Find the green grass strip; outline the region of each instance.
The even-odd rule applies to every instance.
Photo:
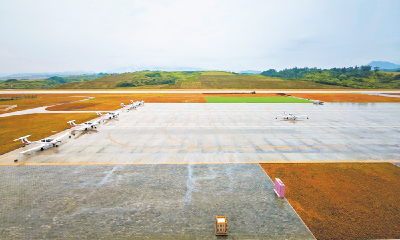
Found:
[[[311,103],[314,101],[312,101],[290,97],[205,97],[207,103]]]

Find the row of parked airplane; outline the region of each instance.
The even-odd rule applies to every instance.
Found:
[[[75,131],[86,131],[92,129],[97,129],[101,122],[107,119],[119,118],[119,111],[109,112],[103,116],[100,112],[96,112],[100,118],[94,121],[77,124],[76,125],[75,120],[68,121],[67,123],[71,125],[72,129],[71,133],[73,136]],[[49,138],[42,139],[37,141],[29,141],[27,138],[31,136],[31,135],[24,136],[14,140],[15,141],[21,140],[24,145],[23,146],[34,144],[39,144],[34,147],[19,153],[22,154],[30,151],[37,150],[42,150],[52,147],[58,147],[59,143],[61,143],[61,139],[68,135],[70,133],[67,133],[59,137],[53,139]],[[144,101],[140,101],[134,102],[131,99],[131,103],[127,106],[134,106],[134,109],[139,106],[144,106]],[[125,106],[122,102],[121,105]],[[71,139],[71,135],[69,136]]]
[[[133,109],[136,110],[136,108],[140,106],[144,106],[144,101],[139,101],[135,102],[132,100],[130,100],[131,104],[127,105],[126,105],[123,103],[121,103],[121,106],[125,109],[129,110]]]

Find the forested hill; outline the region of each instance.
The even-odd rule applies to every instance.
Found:
[[[400,89],[400,74],[394,75],[396,74],[387,73],[379,71],[379,68],[375,68],[374,71],[371,71],[371,66],[363,66],[359,67],[355,66],[356,67],[342,68],[321,69],[315,68],[297,68],[285,69],[277,72],[275,69],[270,69],[261,73],[262,76],[275,77],[289,80],[300,81],[306,81],[325,84],[349,87],[363,89]]]

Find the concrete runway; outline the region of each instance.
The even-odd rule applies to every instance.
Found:
[[[17,153],[28,148],[21,148],[0,157],[0,199],[0,238],[6,239],[17,238],[120,239],[124,238],[145,239],[218,239],[214,234],[215,215],[227,215],[229,239],[314,239],[313,235],[292,208],[286,199],[277,198],[273,191],[273,183],[257,162],[283,162],[388,161],[400,164],[400,116],[398,103],[352,104],[327,103],[321,106],[310,104],[224,104],[146,103],[144,107],[128,112],[122,111],[119,119],[107,120],[96,130],[77,134],[70,139],[66,137],[59,147],[22,155]],[[275,116],[284,112],[309,115],[309,120],[293,121],[276,120]],[[13,162],[18,157],[18,163]]]
[[[19,163],[32,164],[169,164],[202,163],[245,163],[268,162],[365,161],[400,161],[400,113],[398,109],[399,104],[393,103],[344,104],[330,103],[320,106],[309,104],[246,104],[168,103],[150,103],[136,111],[122,112],[119,119],[107,121],[95,131],[79,133],[71,139],[66,138],[64,143],[59,147],[22,155],[16,153],[0,156],[0,164],[10,164],[18,157]],[[275,120],[276,115],[283,114],[283,110],[298,114],[305,114],[309,116],[308,120],[289,121]]]
[[[0,179],[2,183],[0,189],[0,239],[188,239],[221,239],[215,236],[215,216],[224,214],[227,218],[229,236],[222,239],[313,239],[313,236],[292,208],[286,199],[277,197],[273,190],[274,186],[259,164],[217,164],[157,165],[149,165],[31,166],[0,166]]]

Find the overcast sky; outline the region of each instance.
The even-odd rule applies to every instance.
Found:
[[[335,0],[330,1],[282,0],[271,1],[263,0],[224,1],[212,0],[198,0],[168,1],[146,0],[141,1],[125,0],[75,0],[62,1],[46,0],[0,0],[0,73],[54,72],[59,71],[108,71],[122,67],[142,68],[161,67],[166,68],[189,67],[230,71],[279,69],[304,66],[321,68],[340,67],[367,64],[372,61],[388,61],[400,65],[400,1],[347,0],[343,1]]]

